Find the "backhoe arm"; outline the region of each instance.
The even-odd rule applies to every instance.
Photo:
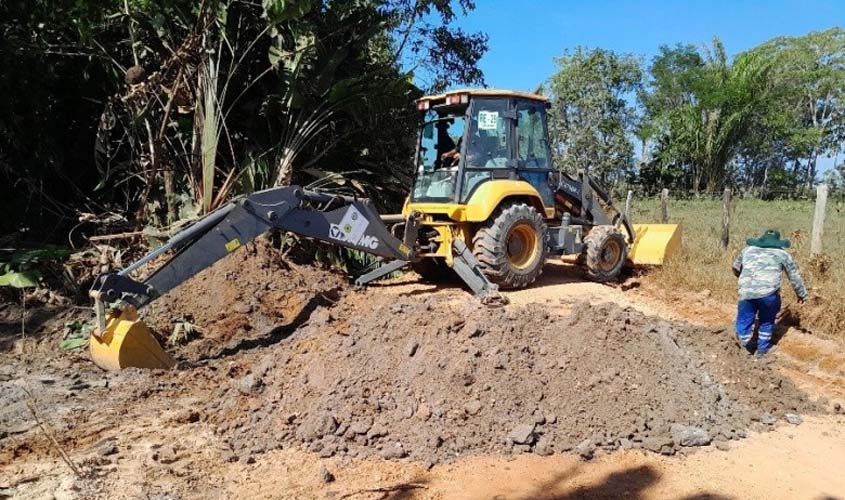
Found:
[[[162,348],[151,331],[139,317],[138,310],[270,229],[282,230],[376,255],[389,261],[374,271],[357,279],[361,284],[380,278],[418,259],[415,254],[419,216],[415,212],[406,219],[403,240],[394,237],[367,200],[305,190],[299,187],[293,186],[267,190],[236,199],[198,221],[172,238],[165,244],[118,273],[107,273],[97,278],[89,294],[94,298],[98,326],[92,333],[88,343],[92,358],[97,365],[106,370],[117,370],[128,367],[153,368],[171,368],[177,361]],[[498,299],[497,287],[485,277],[463,241],[457,240],[453,243],[453,268],[482,301],[489,302]],[[135,281],[128,274],[166,254],[171,256],[143,281]],[[106,302],[119,302],[121,306],[106,314]]]
[[[118,273],[108,273],[97,278],[90,294],[99,303],[125,301],[139,309],[235,250],[271,229],[283,230],[346,247],[352,248],[389,259],[408,262],[413,260],[412,249],[417,234],[406,234],[404,242],[393,236],[382,222],[368,200],[308,191],[296,186],[269,189],[236,199],[205,217],[176,235],[164,245]],[[142,282],[130,278],[128,274],[170,250],[176,253]]]

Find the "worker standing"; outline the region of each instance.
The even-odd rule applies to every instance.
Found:
[[[755,356],[762,357],[771,349],[771,340],[776,316],[781,307],[780,289],[781,285],[781,273],[785,271],[800,304],[807,300],[808,294],[795,262],[791,255],[784,249],[790,247],[790,241],[780,239],[780,233],[775,230],[766,230],[760,238],[747,240],[747,245],[733,262],[733,270],[738,279],[739,298],[737,307],[736,328],[737,337],[742,346],[752,352],[753,347],[750,343],[752,339],[755,319],[758,323],[758,336]]]

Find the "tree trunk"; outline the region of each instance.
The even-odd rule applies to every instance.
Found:
[[[828,186],[823,183],[818,186],[816,200],[812,229],[811,244],[811,255],[816,256],[822,253],[823,230],[825,217],[825,211],[828,193]]]
[[[178,220],[176,201],[174,175],[172,165],[163,168],[163,175],[167,213],[167,223],[170,224]]]
[[[797,181],[792,187],[796,194],[798,194],[803,183],[802,183],[800,179],[800,175],[801,167],[800,160],[796,158],[793,163],[793,167],[792,169],[795,181]]]
[[[692,169],[693,173],[693,183],[692,187],[694,195],[698,195],[700,189],[701,177],[701,171],[693,165]]]
[[[808,161],[807,170],[807,177],[805,181],[805,189],[808,193],[811,189],[815,181],[816,173],[816,169],[818,153],[814,150]]]

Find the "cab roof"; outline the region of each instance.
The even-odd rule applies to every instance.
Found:
[[[548,97],[542,95],[531,93],[502,89],[461,89],[457,90],[453,90],[440,94],[425,96],[419,99],[418,102],[423,101],[437,101],[444,100],[447,96],[467,94],[471,96],[506,97],[514,97],[542,102],[549,102]]]

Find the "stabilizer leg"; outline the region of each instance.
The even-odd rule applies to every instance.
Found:
[[[374,270],[360,276],[355,281],[355,285],[362,286],[388,275],[408,265],[411,262],[403,260],[395,260],[385,264],[383,264]]]
[[[454,251],[452,268],[482,302],[488,305],[503,305],[507,303],[507,298],[503,296],[499,293],[498,286],[490,281],[482,271],[480,265],[466,245],[462,240],[456,239],[452,241]]]

